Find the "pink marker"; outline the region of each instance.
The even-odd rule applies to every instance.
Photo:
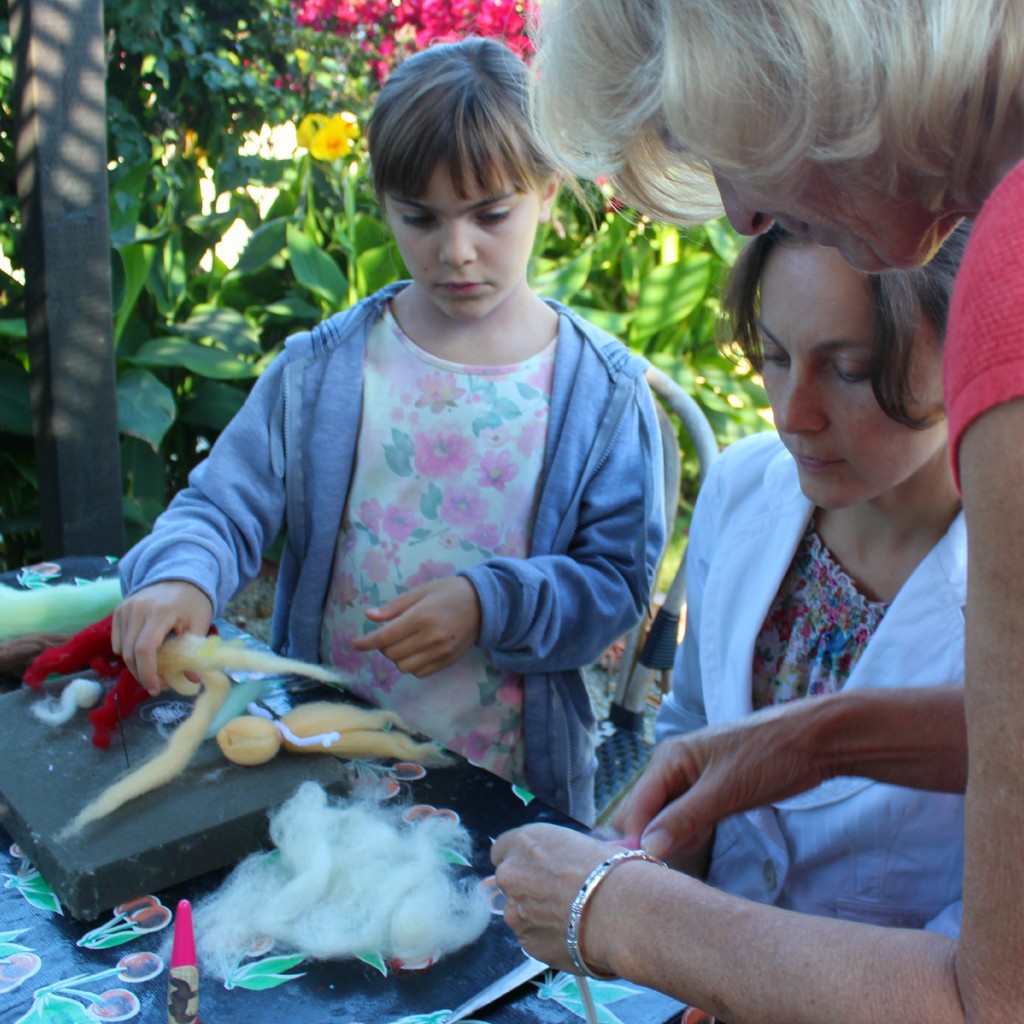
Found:
[[[199,993],[198,989],[199,977],[197,968],[191,906],[188,900],[179,900],[176,913],[169,975],[168,998],[168,1024],[195,1024],[198,1016]]]

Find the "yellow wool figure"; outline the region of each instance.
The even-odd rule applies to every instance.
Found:
[[[192,713],[173,733],[164,748],[134,771],[115,782],[80,812],[64,832],[66,836],[75,834],[88,824],[106,816],[127,802],[164,785],[182,772],[202,742],[207,729],[227,697],[232,684],[225,672],[245,670],[266,673],[288,672],[335,684],[343,681],[336,672],[319,666],[252,649],[242,640],[225,640],[216,636],[201,637],[193,634],[184,634],[166,640],[157,653],[158,672],[171,689],[184,696],[196,696]]]
[[[389,711],[368,709],[335,702],[311,702],[292,709],[278,721],[252,716],[241,716],[227,723],[217,734],[217,742],[225,756],[234,763],[247,766],[265,763],[275,757],[282,745],[290,752],[305,754],[330,753],[338,757],[387,757],[413,761],[425,767],[436,767],[451,763],[451,759],[441,748],[430,742],[416,742],[408,734],[408,728],[397,714]]]

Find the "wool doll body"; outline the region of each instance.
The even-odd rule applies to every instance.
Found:
[[[169,632],[205,632],[214,614],[257,572],[262,551],[285,529],[271,644],[292,657],[327,661],[341,669],[354,693],[400,714],[409,725],[587,822],[593,815],[594,717],[579,669],[637,621],[648,598],[664,537],[660,442],[643,360],[563,306],[540,299],[529,287],[527,269],[537,225],[550,218],[557,180],[529,131],[524,65],[500,44],[476,39],[430,49],[404,62],[384,85],[367,129],[374,184],[411,277],[291,339],[149,536],[120,563],[126,599],[114,615],[114,645],[147,689],[160,689],[154,653]]]

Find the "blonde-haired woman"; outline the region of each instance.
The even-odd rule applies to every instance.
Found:
[[[944,387],[954,471],[962,494],[969,542],[965,702],[954,688],[838,695],[783,708],[712,733],[697,733],[657,757],[618,822],[654,853],[694,844],[724,815],[795,793],[834,775],[856,775],[925,788],[966,789],[964,909],[960,940],[806,916],[733,898],[635,856],[616,861],[573,918],[573,951],[584,965],[664,989],[731,1022],[1018,1021],[1024,1001],[1024,741],[1024,629],[1024,300],[1024,3],[1014,0],[682,0],[547,0],[543,13],[537,118],[561,163],[583,175],[608,174],[622,197],[654,215],[691,223],[723,210],[738,231],[759,235],[774,224],[836,248],[858,269],[872,271],[924,262],[963,216],[977,218],[953,299],[945,352]],[[544,826],[506,834],[495,846],[499,883],[508,896],[506,917],[532,953],[569,968],[565,922],[580,884],[609,851],[591,838]]]

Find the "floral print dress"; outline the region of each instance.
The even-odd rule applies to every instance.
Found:
[[[387,310],[372,330],[367,348],[362,416],[354,470],[323,618],[321,657],[351,678],[350,690],[377,706],[395,711],[412,727],[511,782],[526,782],[521,740],[522,684],[520,675],[498,669],[476,645],[456,664],[423,680],[403,673],[379,651],[364,653],[351,649],[350,639],[378,628],[364,613],[421,584],[496,557],[524,558],[528,555],[545,449],[556,342],[524,362],[509,366],[472,366],[441,360],[414,345]]]
[[[841,690],[884,615],[890,603],[869,600],[858,591],[852,579],[838,565],[817,534],[812,517],[755,643],[753,663],[753,704],[754,710],[810,696],[818,696]]]

